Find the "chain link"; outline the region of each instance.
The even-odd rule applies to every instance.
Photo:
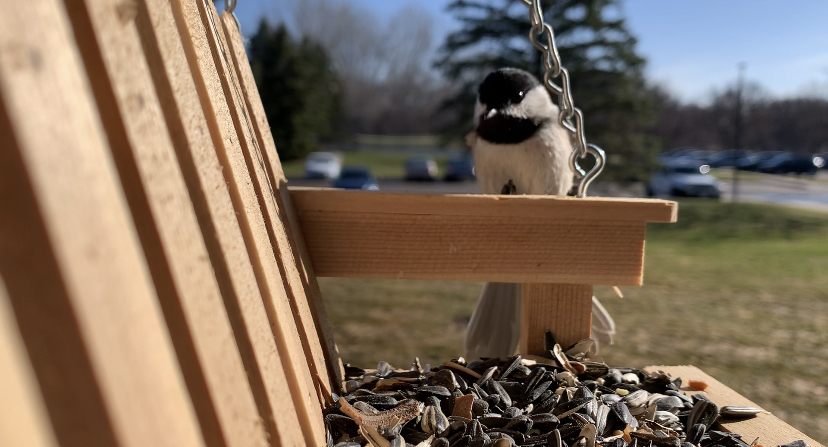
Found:
[[[575,147],[569,161],[570,167],[578,180],[577,197],[584,197],[588,186],[603,169],[605,162],[605,155],[603,150],[596,145],[587,143],[584,131],[582,111],[574,105],[571,89],[569,71],[563,67],[551,25],[544,22],[542,9],[540,0],[517,0],[529,8],[529,19],[531,26],[529,34],[529,39],[533,46],[542,53],[542,61],[544,72],[543,79],[545,87],[558,98],[559,115],[558,120],[559,124],[570,132],[573,138]],[[595,165],[589,172],[585,172],[578,164],[577,159],[582,159],[591,154],[595,159]],[[552,79],[561,77],[560,85],[556,84]],[[545,36],[545,43],[540,40],[541,36]]]

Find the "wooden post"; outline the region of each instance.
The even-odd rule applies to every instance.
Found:
[[[528,283],[521,286],[521,335],[519,349],[520,354],[534,354],[544,349],[544,336],[546,331],[551,331],[560,345],[565,348],[584,338],[588,338],[591,333],[592,301],[593,285],[549,284]]]

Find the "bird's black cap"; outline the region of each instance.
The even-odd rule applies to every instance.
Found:
[[[500,109],[512,104],[517,104],[521,102],[528,91],[540,84],[537,78],[523,70],[515,68],[502,68],[489,74],[480,85],[478,89],[478,93],[479,101],[488,108]]]

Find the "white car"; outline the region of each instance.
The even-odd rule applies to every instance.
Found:
[[[652,178],[647,187],[648,195],[652,197],[668,197],[675,196],[720,198],[721,193],[718,180],[709,174],[710,166],[692,162],[674,162],[665,165],[662,169],[654,173]]]
[[[330,180],[338,178],[342,168],[342,158],[337,154],[329,152],[312,152],[306,157],[304,165],[305,173],[306,178],[324,178]]]

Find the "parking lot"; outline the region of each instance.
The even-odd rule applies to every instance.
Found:
[[[744,202],[772,203],[828,212],[828,171],[823,169],[813,177],[807,175],[799,177],[779,175],[761,174],[740,174],[741,179],[737,186],[737,201]],[[722,182],[722,200],[731,201],[733,196],[732,183],[726,177]]]
[[[828,171],[822,170],[815,176],[800,176],[802,177],[751,173],[739,173],[737,200],[741,202],[772,203],[828,212]],[[480,190],[475,182],[446,182],[442,181],[426,182],[414,182],[397,179],[379,179],[380,191],[398,193],[467,194],[477,194]],[[626,187],[595,181],[590,190],[592,196],[612,196],[645,197],[643,185],[631,185]],[[718,175],[721,179],[722,201],[732,201],[731,175],[729,171],[721,170]],[[329,187],[331,183],[325,180],[316,180],[297,178],[290,180],[289,185],[296,186]]]

